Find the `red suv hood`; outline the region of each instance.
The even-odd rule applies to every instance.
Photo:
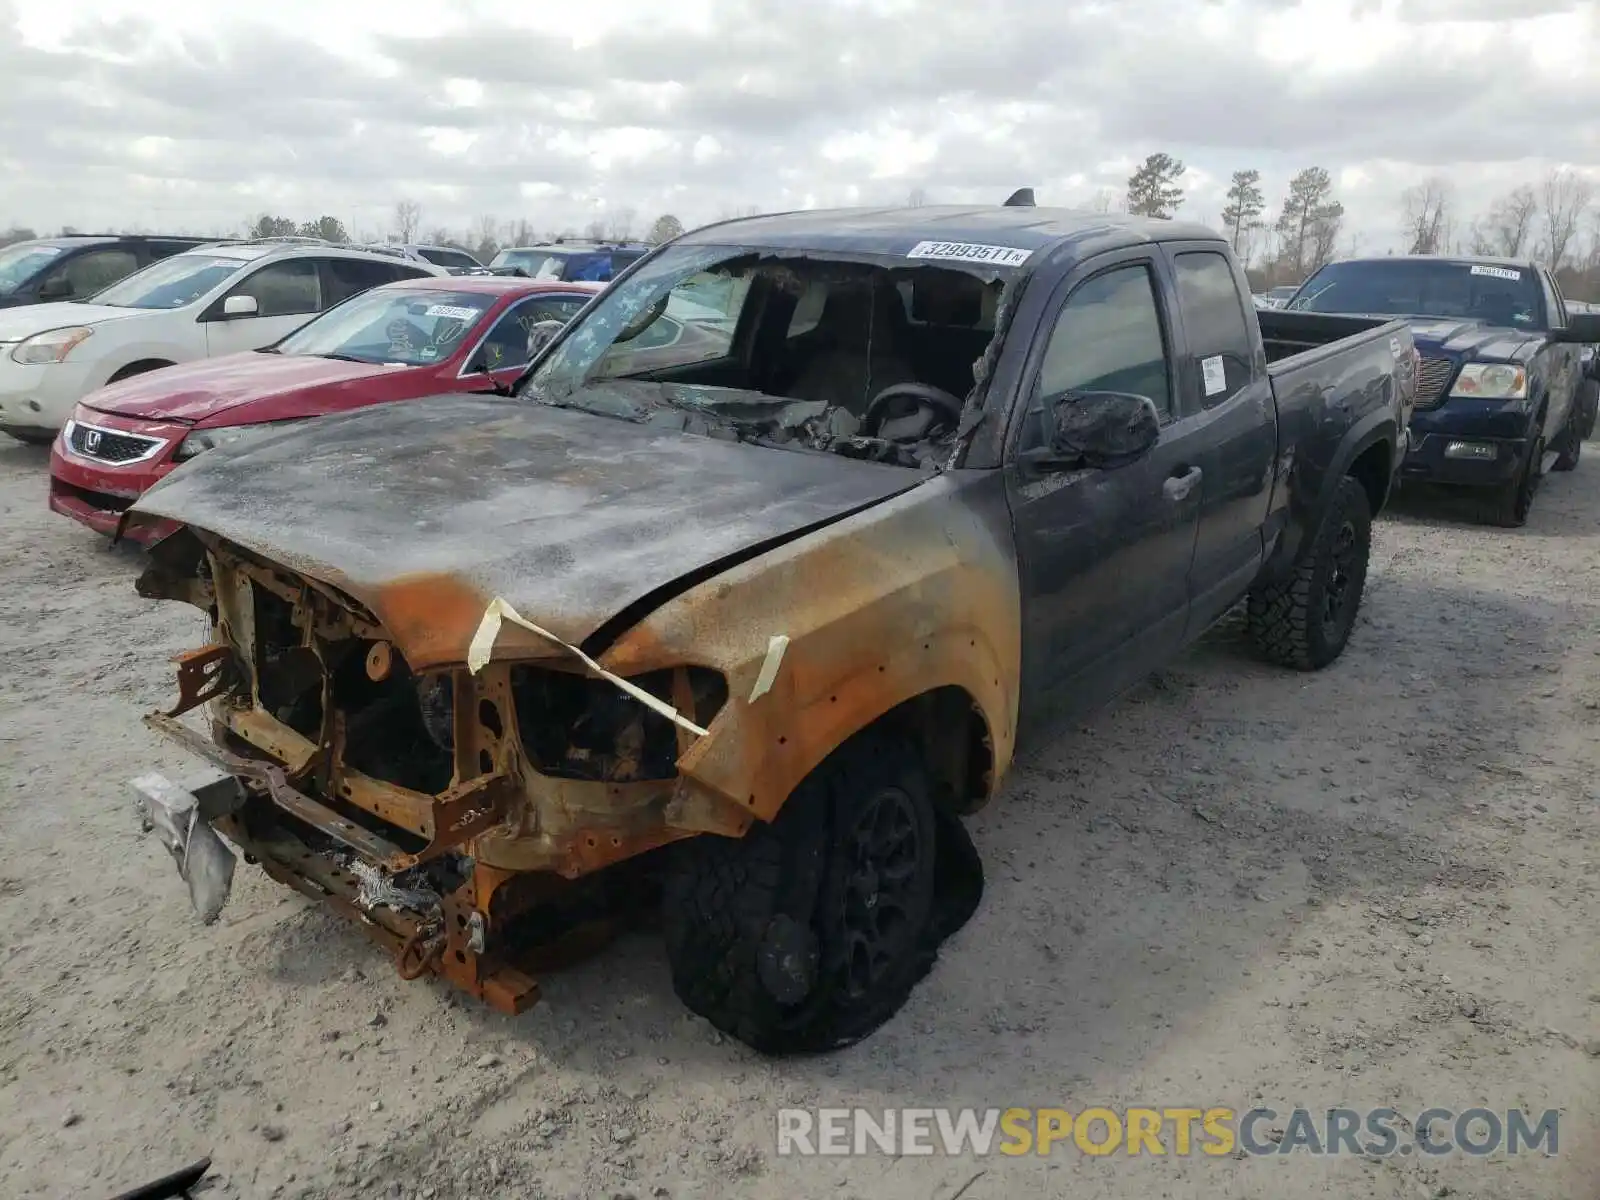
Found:
[[[395,367],[315,357],[246,352],[159,369],[103,388],[84,398],[90,408],[129,417],[190,422],[204,425],[237,424],[315,416],[356,406],[440,391],[440,363],[417,367]]]

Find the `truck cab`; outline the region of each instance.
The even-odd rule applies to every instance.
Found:
[[[1595,315],[1570,312],[1552,275],[1543,265],[1527,261],[1480,257],[1389,256],[1329,263],[1305,282],[1287,306],[1291,313],[1348,313],[1399,316],[1407,322],[1422,357],[1416,409],[1410,424],[1410,446],[1401,468],[1406,479],[1475,490],[1486,522],[1516,527],[1526,521],[1538,482],[1547,470],[1570,470],[1577,465],[1599,387],[1585,368],[1581,343],[1594,341],[1600,329]]]

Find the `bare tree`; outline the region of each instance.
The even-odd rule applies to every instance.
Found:
[[[630,206],[625,206],[617,209],[606,222],[607,236],[612,241],[624,242],[632,239],[637,213],[636,209]]]
[[[493,215],[479,216],[469,240],[473,243],[472,249],[475,255],[481,261],[487,262],[497,253],[500,247],[498,239],[499,222]]]
[[[1307,274],[1314,272],[1334,259],[1338,240],[1343,227],[1344,210],[1341,202],[1333,201],[1324,205],[1317,211],[1311,231],[1311,260],[1307,265]]]
[[[1562,168],[1547,175],[1542,187],[1542,214],[1545,233],[1546,264],[1553,270],[1561,266],[1571,243],[1594,197],[1594,185],[1569,168]]]
[[[906,203],[908,207],[916,208],[926,206],[928,202],[928,194],[925,188],[918,186],[911,189],[908,194]]]
[[[506,226],[506,245],[512,247],[529,246],[540,240],[532,224],[524,217]]]
[[[1442,176],[1432,176],[1403,192],[1401,198],[1403,229],[1411,254],[1435,255],[1447,250],[1450,231],[1450,210],[1453,198],[1453,185]]]
[[[1476,253],[1501,255],[1507,257],[1520,257],[1529,250],[1534,221],[1538,208],[1538,200],[1534,188],[1528,185],[1521,185],[1494,201],[1482,222],[1474,229],[1473,244]]]
[[[396,232],[401,243],[409,243],[413,242],[421,221],[422,211],[420,204],[412,200],[404,199],[396,203],[394,213]]]
[[[1106,214],[1112,211],[1117,199],[1115,190],[1107,187],[1098,190],[1092,198],[1089,205],[1091,211],[1101,214]]]
[[[585,225],[583,233],[585,238],[596,241],[604,240],[606,236],[607,225],[604,219],[596,218]]]

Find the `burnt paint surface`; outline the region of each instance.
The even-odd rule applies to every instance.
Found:
[[[914,471],[830,455],[757,448],[514,400],[467,396],[445,396],[333,417],[255,444],[238,455],[213,450],[165,478],[142,498],[135,511],[185,522],[350,593],[380,618],[415,669],[462,660],[489,599],[502,595],[521,613],[570,642],[579,643],[630,603],[730,554],[829,520],[918,484],[923,477]],[[542,655],[551,651],[534,636],[507,628],[505,642]]]
[[[624,634],[601,661],[608,669],[627,675],[692,659],[723,671],[731,696],[708,730],[679,760],[679,770],[691,781],[762,819],[771,819],[801,779],[848,737],[902,702],[937,688],[961,688],[979,713],[992,748],[989,778],[982,795],[961,798],[974,805],[989,797],[1012,757],[1020,696],[1021,604],[1003,481],[999,471],[950,471],[915,489],[734,567],[671,599]],[[754,700],[751,693],[774,634],[790,638],[772,689]]]

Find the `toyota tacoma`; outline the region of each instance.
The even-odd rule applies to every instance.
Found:
[[[153,545],[140,593],[185,601],[210,614],[211,641],[178,659],[178,702],[146,720],[221,770],[190,787],[151,773],[134,782],[137,801],[209,921],[225,904],[238,852],[279,881],[347,915],[391,952],[404,976],[439,975],[508,1013],[537,1000],[539,970],[574,952],[642,895],[656,898],[677,994],[717,1026],[767,1054],[829,1049],[865,1037],[895,1011],[981,897],[982,869],[959,820],[997,795],[1020,741],[1131,686],[1242,601],[1252,637],[1270,660],[1305,671],[1333,663],[1351,635],[1367,571],[1371,522],[1392,492],[1418,361],[1405,323],[1254,311],[1244,272],[1218,235],[1197,225],[1037,208],[1016,198],[1002,206],[808,212],[737,220],[699,229],[649,253],[539,349],[513,396],[451,395],[345,413],[198,456],[152,486],[124,519],[180,525]],[[672,302],[699,316],[662,326]]]

